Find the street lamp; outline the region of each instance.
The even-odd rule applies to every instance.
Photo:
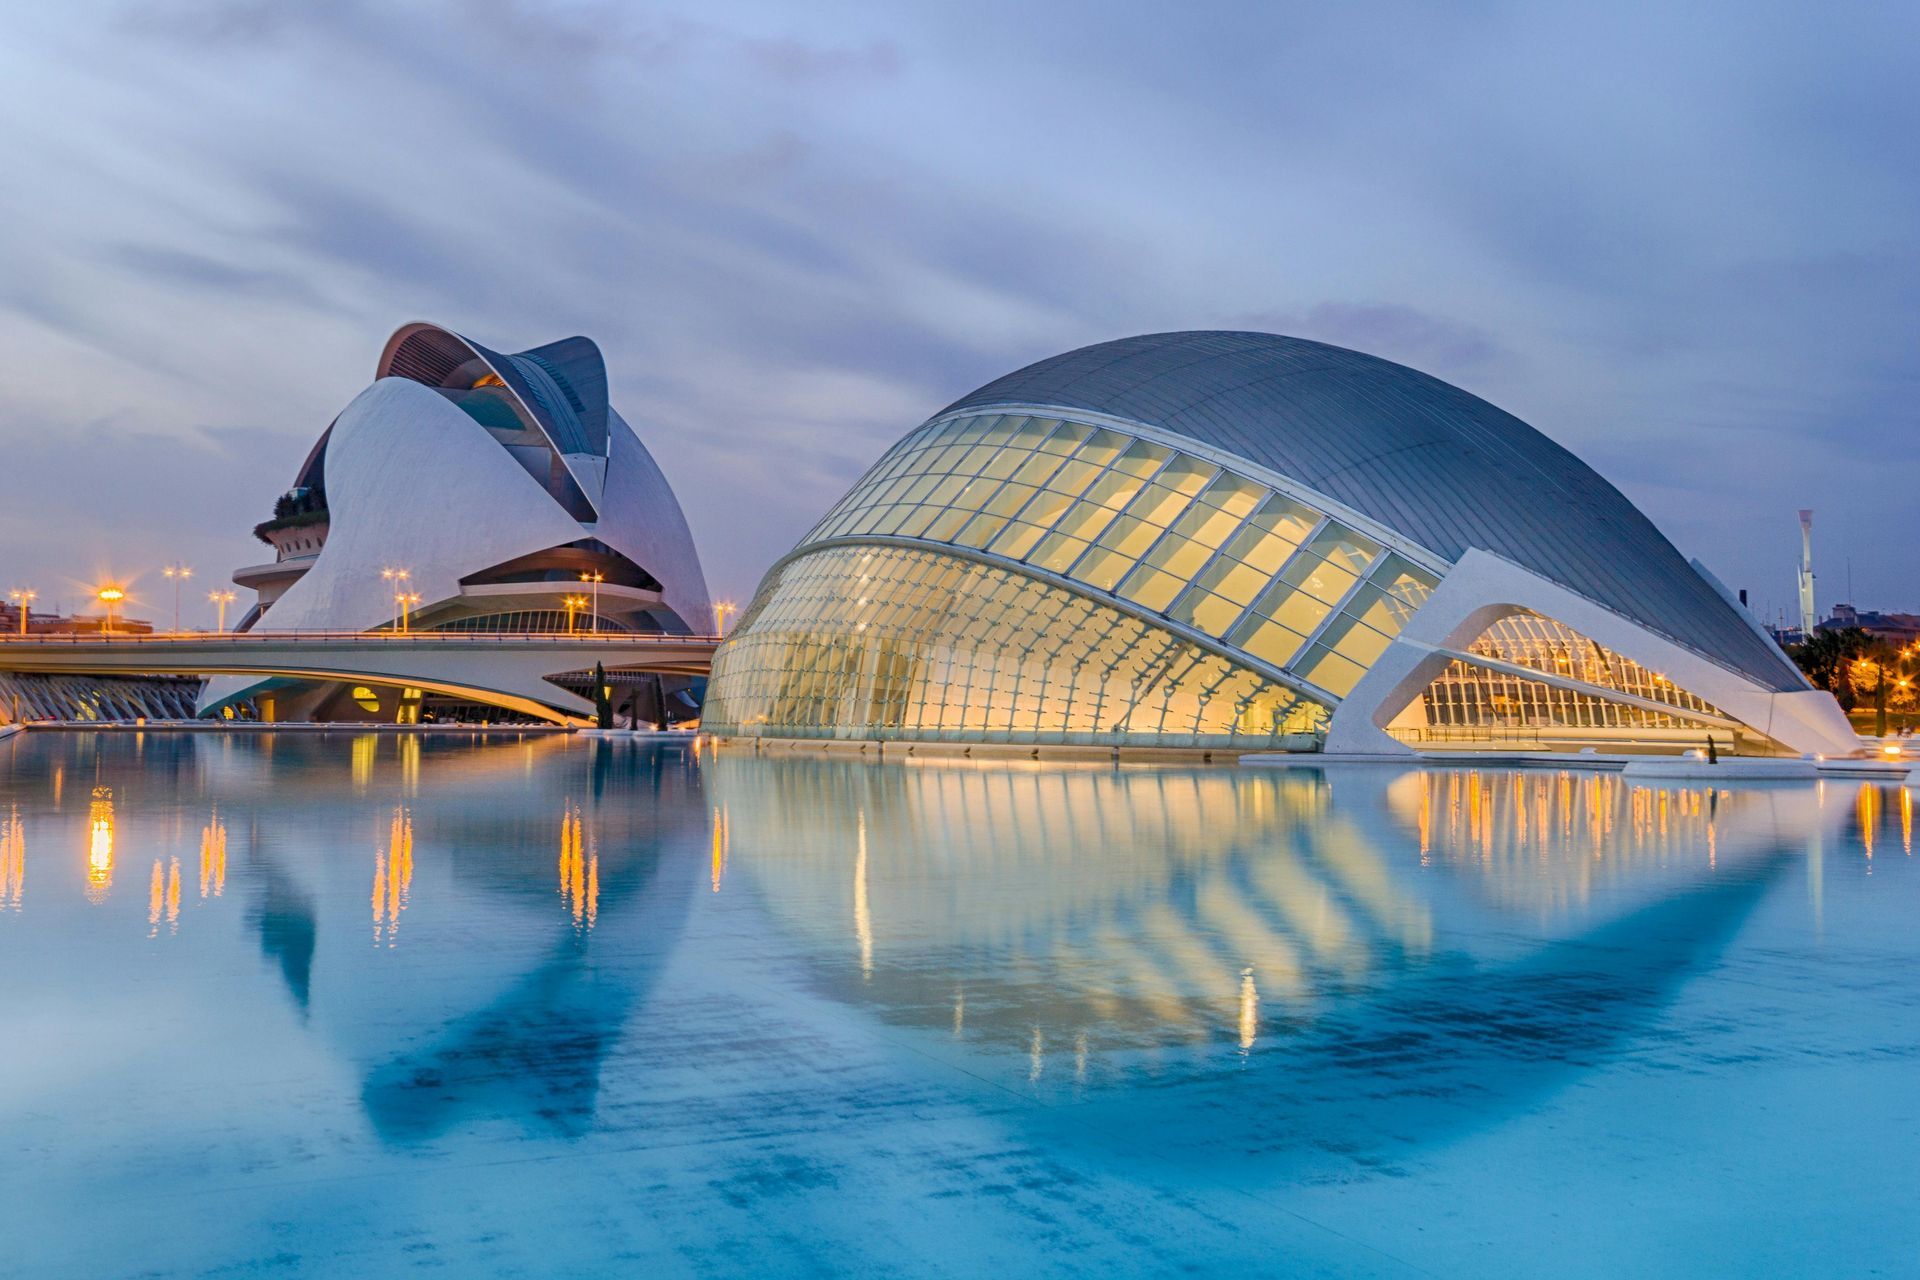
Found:
[[[22,636],[27,634],[30,605],[37,597],[37,592],[30,589],[17,589],[9,592],[9,598],[16,603],[19,613],[19,631]]]
[[[592,590],[590,616],[590,627],[593,632],[597,634],[598,626],[598,615],[597,596],[598,586],[605,578],[604,572],[584,572],[579,575],[581,581],[592,583]]]
[[[419,594],[402,591],[396,593],[394,597],[397,613],[399,633],[406,634],[410,628],[410,607],[421,602],[422,598]]]
[[[97,598],[103,603],[105,610],[105,619],[104,634],[113,634],[113,613],[115,605],[126,598],[125,590],[117,584],[106,584],[97,591]]]
[[[588,605],[588,598],[576,595],[564,596],[563,603],[567,611],[567,631],[569,635],[576,634],[576,612]]]
[[[401,622],[399,596],[405,592],[404,584],[410,579],[410,570],[403,568],[383,568],[381,572],[382,579],[393,585],[395,607],[390,625],[397,629]]]
[[[180,606],[181,588],[184,580],[191,577],[193,570],[180,562],[163,567],[163,576],[174,582],[175,592],[172,631],[176,633],[180,632]]]
[[[737,612],[737,607],[731,602],[719,601],[714,603],[713,607],[716,624],[715,637],[723,637],[725,633],[725,622],[728,614]]]
[[[218,620],[217,629],[221,634],[225,632],[224,618],[226,606],[236,598],[235,593],[230,590],[216,590],[208,593],[208,599],[215,604],[218,612]]]

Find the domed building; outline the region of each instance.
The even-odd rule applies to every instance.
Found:
[[[1248,332],[1177,332],[1107,342],[1047,359],[995,381],[941,410],[895,445],[770,572],[713,669],[703,725],[721,738],[1350,753],[1489,746],[1669,750],[1706,743],[1753,752],[1852,752],[1859,743],[1831,696],[1813,689],[1753,618],[1697,563],[1691,565],[1627,499],[1577,458],[1519,419],[1443,381],[1373,356],[1300,339]]]
[[[417,323],[401,327],[387,342],[370,385],[323,431],[289,489],[254,534],[276,552],[274,561],[237,570],[233,582],[258,594],[237,629],[272,631],[371,631],[403,626],[415,631],[696,633],[710,627],[711,604],[691,535],[671,487],[634,431],[610,405],[606,364],[593,341],[576,336],[514,354],[500,354],[439,326]],[[211,679],[199,703],[203,716],[248,699],[274,698],[279,719],[411,719],[432,695],[331,681]],[[698,705],[685,679],[642,703],[673,718],[694,717]]]

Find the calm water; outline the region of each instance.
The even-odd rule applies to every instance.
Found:
[[[1909,790],[1848,784],[1721,791],[1635,788],[1606,775],[1338,768],[1265,771],[826,763],[579,740],[29,733],[0,745],[0,1270],[10,1275],[765,1274],[1914,1275],[1920,1258],[1920,900]]]

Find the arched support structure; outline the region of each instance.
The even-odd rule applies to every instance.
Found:
[[[596,637],[452,635],[333,635],[253,633],[248,635],[116,640],[11,640],[0,643],[0,671],[81,675],[178,674],[240,677],[199,708],[200,715],[213,714],[266,679],[285,678],[403,686],[488,704],[558,723],[583,723],[593,710],[589,702],[551,682],[553,678],[599,665],[610,671],[642,671],[666,675],[705,676],[717,640],[701,637],[618,636]]]
[[[1466,650],[1500,619],[1530,611],[1552,618],[1607,649],[1666,677],[1676,686],[1715,706],[1730,720],[1795,752],[1844,756],[1858,751],[1859,739],[1831,696],[1819,690],[1774,690],[1546,578],[1484,550],[1472,549],[1465,554],[1342,702],[1330,721],[1324,750],[1331,754],[1411,754],[1411,748],[1387,730],[1456,659],[1486,664]],[[1554,684],[1553,678],[1527,669],[1525,678]],[[1617,700],[1637,704],[1640,700],[1608,694]]]

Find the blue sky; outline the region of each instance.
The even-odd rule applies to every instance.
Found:
[[[1920,398],[1920,6],[1900,5],[1187,4],[874,4],[180,3],[39,6],[11,15],[0,59],[8,163],[0,168],[0,579],[70,604],[102,572],[132,577],[149,616],[165,616],[158,565],[185,558],[203,590],[266,552],[248,537],[329,419],[365,385],[386,334],[406,320],[429,319],[506,350],[585,332],[607,353],[615,397],[679,489],[717,594],[745,600],[762,572],[894,437],[976,384],[1056,351],[1141,331],[1256,327],[1363,348],[1449,379],[1518,414],[1585,457],[1723,579],[1772,609],[1790,606],[1798,506],[1815,507],[1823,606],[1852,592],[1861,605],[1920,609],[1916,400]]]

